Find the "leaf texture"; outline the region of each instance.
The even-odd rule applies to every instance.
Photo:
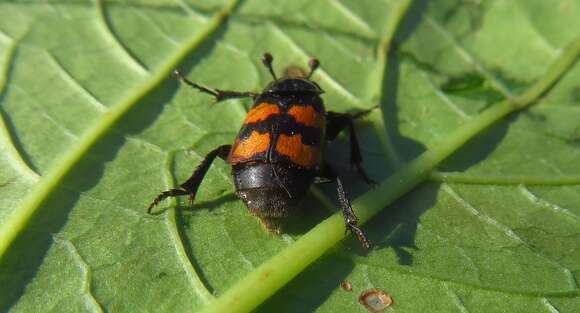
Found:
[[[212,308],[212,302],[237,285],[238,281],[297,240],[336,209],[325,199],[336,199],[332,185],[318,188],[305,201],[306,212],[280,237],[269,235],[236,197],[228,166],[216,160],[204,181],[193,208],[187,208],[186,198],[163,202],[160,215],[146,215],[146,207],[157,193],[184,181],[208,151],[219,145],[232,142],[251,103],[245,99],[213,104],[211,98],[179,84],[170,74],[175,67],[201,84],[227,90],[260,91],[270,80],[258,57],[266,50],[275,56],[275,70],[280,73],[289,65],[305,66],[310,57],[317,56],[323,65],[313,78],[323,87],[326,109],[343,112],[366,109],[378,104],[380,108],[356,123],[367,171],[377,180],[388,178],[419,156],[447,144],[445,139],[503,100],[517,103],[528,89],[546,79],[550,66],[565,56],[565,47],[578,38],[580,3],[571,0],[481,1],[445,0],[436,2],[393,0],[369,1],[92,1],[33,2],[5,1],[0,6],[0,310],[17,312],[194,311]],[[565,69],[568,73],[526,110],[510,114],[467,143],[434,170],[425,167],[425,181],[363,225],[375,247],[367,253],[350,237],[329,251],[258,308],[257,312],[368,312],[358,301],[358,295],[367,288],[382,288],[391,294],[395,302],[390,310],[401,312],[574,312],[580,311],[580,166],[580,64]],[[330,146],[328,154],[346,182],[353,199],[369,192],[348,163],[348,142],[344,136]],[[353,284],[353,293],[342,290],[339,283],[346,280]]]

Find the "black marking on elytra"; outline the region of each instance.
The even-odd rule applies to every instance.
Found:
[[[277,133],[289,136],[300,134],[302,137],[302,143],[311,146],[320,146],[323,138],[323,129],[298,123],[293,116],[286,114],[272,114],[267,119],[244,125],[240,131],[238,137],[242,141],[247,140],[253,131],[255,131],[261,134],[271,132],[273,125],[276,125]]]

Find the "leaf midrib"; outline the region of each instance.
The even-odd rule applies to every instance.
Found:
[[[126,97],[99,118],[77,141],[75,145],[61,156],[54,167],[34,185],[23,199],[19,206],[10,213],[0,227],[0,259],[4,256],[11,244],[17,237],[37,210],[47,198],[59,185],[62,180],[100,139],[106,134],[117,121],[152,90],[161,84],[190,52],[201,44],[217,30],[225,19],[237,8],[240,0],[232,0],[208,22],[207,26],[202,30],[184,40],[183,45],[177,48],[176,52],[162,65],[147,78],[142,83],[129,91]]]
[[[523,94],[498,103],[473,118],[470,122],[463,125],[418,157],[400,169],[374,189],[353,200],[353,206],[359,218],[359,224],[363,224],[393,201],[411,190],[418,184],[429,176],[431,170],[442,161],[479,133],[510,113],[526,108],[533,103],[562,77],[573,65],[580,54],[580,36],[578,36],[568,46],[562,55],[553,63],[545,74]],[[345,237],[343,215],[339,212],[321,222],[298,240],[275,255],[239,281],[222,295],[202,310],[203,313],[214,313],[227,311],[243,313],[250,312],[293,278],[331,247]]]

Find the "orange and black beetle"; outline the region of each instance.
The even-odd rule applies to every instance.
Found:
[[[326,112],[321,97],[322,89],[310,78],[319,65],[318,60],[312,59],[309,63],[310,71],[307,75],[299,70],[278,79],[273,71],[271,54],[265,53],[262,61],[269,71],[274,80],[260,93],[227,91],[206,88],[188,80],[176,69],[175,74],[187,85],[214,96],[217,102],[227,99],[249,97],[254,98],[254,105],[249,112],[233,145],[223,145],[211,151],[194,171],[191,177],[177,188],[162,192],[153,201],[148,209],[149,214],[152,208],[165,198],[183,195],[188,195],[192,203],[204,176],[215,158],[219,157],[231,164],[237,194],[244,202],[250,211],[260,219],[269,230],[277,231],[276,220],[291,215],[296,209],[304,195],[317,178],[327,182],[336,182],[339,201],[343,211],[346,229],[353,232],[365,248],[369,248],[370,244],[364,233],[357,225],[358,220],[352,209],[348,198],[341,181],[332,168],[323,159],[323,151],[326,141],[333,140],[343,128],[348,127],[350,132],[351,163],[356,166],[362,178],[368,183],[372,183],[361,166],[362,159],[353,124],[354,119],[363,115],[368,111],[353,115],[344,113]]]

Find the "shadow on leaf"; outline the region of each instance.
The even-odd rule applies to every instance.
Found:
[[[332,251],[320,261],[314,264],[264,304],[258,312],[293,312],[297,311],[304,312],[316,311],[339,286],[341,281],[351,273],[356,264],[352,261],[352,253],[365,255],[370,252],[362,251],[358,242],[353,236],[348,236],[341,247],[333,252],[341,257],[331,257]],[[397,201],[384,210],[363,226],[374,246],[372,252],[392,248],[397,257],[400,266],[414,266],[413,252],[418,249],[416,242],[416,236],[421,216],[435,205],[441,183],[425,182],[413,191]],[[406,163],[416,158],[426,150],[425,146],[414,140],[400,134],[400,122],[398,118],[398,97],[401,60],[397,52],[388,54],[388,65],[385,71],[382,92],[381,106],[383,111],[386,131],[402,163]],[[510,121],[506,120],[494,125],[471,141],[446,161],[441,167],[458,171],[465,170],[485,159],[494,151],[505,135]],[[421,21],[428,5],[428,1],[416,1],[413,5],[395,36],[394,45],[402,45],[415,30]],[[336,191],[332,188],[323,188],[324,192],[329,199],[336,199]],[[355,188],[355,192],[350,194],[352,198],[363,192],[360,188]],[[377,171],[370,170],[371,177]],[[297,301],[288,301],[289,297]],[[282,302],[285,307],[279,307]]]

